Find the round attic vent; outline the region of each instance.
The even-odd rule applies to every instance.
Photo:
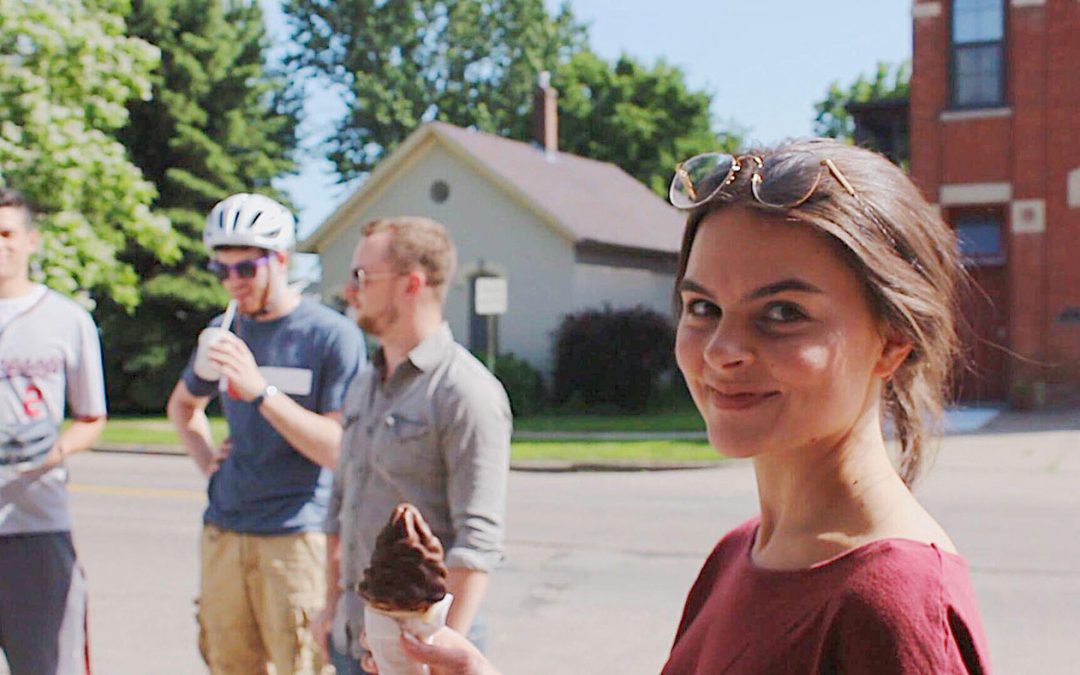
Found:
[[[437,180],[431,184],[429,192],[430,198],[436,203],[443,203],[448,199],[450,190],[449,186],[445,181]]]

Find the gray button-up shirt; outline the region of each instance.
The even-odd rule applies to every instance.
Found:
[[[363,623],[363,601],[354,590],[370,560],[376,537],[398,503],[408,502],[418,507],[446,550],[446,566],[491,571],[502,559],[512,420],[508,398],[500,382],[463,347],[454,342],[449,326],[444,323],[438,331],[413,349],[385,383],[385,359],[381,350],[375,354],[370,365],[359,372],[348,390],[343,407],[344,432],[341,458],[336,472],[325,531],[340,536],[340,585],[343,592],[335,613],[334,632],[337,645],[349,644],[349,650],[360,656],[356,641]]]

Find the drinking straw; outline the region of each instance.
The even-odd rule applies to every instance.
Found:
[[[235,314],[237,303],[235,299],[231,299],[228,304],[224,314],[222,322],[220,327],[224,330],[228,330]]]
[[[222,322],[220,326],[222,330],[229,330],[230,325],[236,312],[237,303],[235,299],[231,299],[228,304],[224,314]],[[228,389],[228,379],[224,376],[219,378],[218,385],[220,392],[226,392]]]

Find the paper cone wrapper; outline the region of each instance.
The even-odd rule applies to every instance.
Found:
[[[431,638],[445,623],[447,614],[453,599],[452,594],[448,593],[443,599],[424,611],[402,611],[377,609],[369,604],[365,606],[364,624],[367,640],[379,669],[380,675],[428,675],[429,670],[427,666],[411,660],[401,646],[400,637],[402,631],[407,631],[423,642],[430,642]]]

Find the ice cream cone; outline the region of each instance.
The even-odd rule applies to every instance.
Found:
[[[370,564],[356,590],[365,600],[365,630],[368,641],[381,675],[423,675],[429,672],[427,667],[412,661],[401,647],[400,635],[405,631],[426,642],[444,625],[453,596],[446,591],[447,570],[443,558],[444,552],[441,543],[433,534],[417,508],[409,504],[400,504],[395,509],[389,521],[377,538]]]
[[[430,672],[427,667],[410,659],[401,646],[400,637],[402,632],[409,632],[423,642],[429,642],[434,634],[443,626],[453,597],[449,592],[440,602],[436,603],[423,612],[392,610],[381,610],[369,604],[365,609],[365,629],[367,641],[378,666],[380,675],[426,675]]]

